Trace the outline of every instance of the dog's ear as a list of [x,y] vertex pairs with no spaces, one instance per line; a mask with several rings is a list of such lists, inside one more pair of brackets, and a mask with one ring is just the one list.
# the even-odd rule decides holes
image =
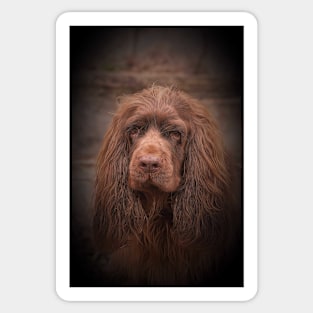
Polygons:
[[98,157],[96,167],[96,175],[94,201],[93,227],[95,238],[98,244],[107,250],[112,250],[116,248],[116,243],[121,244],[127,237],[131,229],[138,227],[139,219],[142,208],[138,200],[132,191],[128,188],[128,168],[130,156],[129,155],[129,143],[125,131],[125,112],[121,108],[114,117],[105,135]]
[[182,170],[182,185],[176,196],[174,211],[174,227],[182,242],[190,243],[199,239],[211,237],[219,232],[219,228],[222,227],[225,204],[226,191],[229,184],[229,174],[226,159],[226,155],[221,135],[214,119],[205,108],[193,99],[185,96],[192,111],[190,115],[190,122],[191,124],[189,138],[186,146],[185,157]]

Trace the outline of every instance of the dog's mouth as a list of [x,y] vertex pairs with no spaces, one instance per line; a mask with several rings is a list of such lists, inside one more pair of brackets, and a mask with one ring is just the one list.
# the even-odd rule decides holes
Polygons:
[[170,179],[163,174],[159,173],[144,173],[140,172],[136,174],[138,175],[133,175],[132,178],[135,182],[143,186],[143,187],[147,187],[151,186],[156,187],[160,189],[162,189],[162,186],[166,185],[169,181]]
[[179,181],[175,176],[171,175],[167,175],[161,172],[155,173],[145,173],[141,171],[136,171],[135,173],[131,171],[129,178],[129,184],[132,189],[140,191],[149,191],[149,192],[158,190],[164,192],[171,192],[175,191],[178,185]]

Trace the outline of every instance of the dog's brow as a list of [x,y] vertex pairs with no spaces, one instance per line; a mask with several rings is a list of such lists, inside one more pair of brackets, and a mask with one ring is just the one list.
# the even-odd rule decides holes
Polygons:
[[185,132],[187,131],[186,126],[186,125],[182,120],[178,119],[174,119],[170,118],[172,119],[167,119],[163,120],[159,127],[162,129],[176,129]]
[[125,126],[127,128],[133,126],[143,126],[147,124],[147,120],[146,119],[141,117],[142,118],[138,118],[137,116],[131,118],[126,121]]

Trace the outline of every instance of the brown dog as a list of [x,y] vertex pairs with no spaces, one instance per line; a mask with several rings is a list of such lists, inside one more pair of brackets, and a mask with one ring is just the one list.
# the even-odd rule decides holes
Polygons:
[[225,264],[231,254],[240,229],[240,210],[230,201],[232,180],[221,136],[213,118],[206,108],[186,94],[172,88],[154,86],[139,93],[122,98],[120,106],[106,134],[98,157],[93,225],[97,242],[102,251],[109,256],[108,270],[120,285],[149,285],[162,286],[210,284],[210,279],[216,279],[221,264]]

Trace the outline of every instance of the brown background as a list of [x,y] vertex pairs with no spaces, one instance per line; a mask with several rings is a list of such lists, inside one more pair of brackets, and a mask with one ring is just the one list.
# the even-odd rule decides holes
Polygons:
[[242,111],[243,53],[243,27],[178,27],[164,28],[152,27],[148,28],[102,27],[70,27],[71,93],[71,262],[71,286],[95,286],[101,284],[101,276],[99,264],[105,264],[105,260],[94,253],[91,242],[90,215],[96,156],[106,129],[116,108],[116,98],[121,95],[136,92],[155,83],[163,85],[173,85],[197,98],[213,112],[223,133],[225,144],[229,152],[237,163],[242,164]]

